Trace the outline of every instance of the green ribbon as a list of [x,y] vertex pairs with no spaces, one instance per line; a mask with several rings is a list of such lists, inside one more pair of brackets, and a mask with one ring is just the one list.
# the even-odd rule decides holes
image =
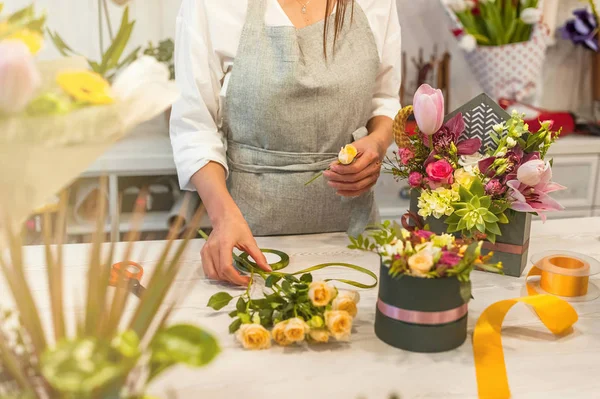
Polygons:
[[[260,249],[264,253],[271,253],[280,256],[281,260],[270,265],[274,272],[266,272],[259,268],[256,263],[249,260],[249,254],[244,252],[240,255],[233,254],[237,269],[247,273],[256,273],[266,279],[266,275],[273,274],[283,276],[287,275],[294,276],[309,273],[331,267],[339,267],[351,269],[370,276],[375,281],[371,284],[367,284],[352,280],[335,278],[325,280],[326,282],[335,281],[358,288],[364,289],[368,289],[376,287],[378,282],[378,276],[373,272],[360,266],[346,263],[325,263],[317,265],[292,273],[282,273],[277,271],[289,266],[290,260],[289,255],[281,251],[270,249]],[[199,233],[206,241],[208,237],[201,229]]]

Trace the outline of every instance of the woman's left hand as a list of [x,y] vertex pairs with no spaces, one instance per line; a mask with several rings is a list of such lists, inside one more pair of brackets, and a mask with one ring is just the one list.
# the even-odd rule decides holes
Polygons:
[[387,149],[383,148],[377,140],[371,136],[367,136],[351,144],[358,150],[357,158],[349,165],[344,165],[340,164],[336,161],[330,165],[330,170],[325,171],[324,175],[328,182],[329,186],[337,190],[338,195],[348,197],[355,197],[367,192],[376,184],[381,172],[381,163],[385,155]]

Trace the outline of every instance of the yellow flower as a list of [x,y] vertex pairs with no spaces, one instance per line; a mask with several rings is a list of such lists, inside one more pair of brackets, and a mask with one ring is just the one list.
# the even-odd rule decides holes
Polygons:
[[329,336],[330,336],[328,331],[324,329],[317,329],[315,330],[310,330],[309,335],[312,341],[316,343],[327,343],[329,340]]
[[359,300],[359,294],[354,291],[343,291],[333,300],[332,307],[333,310],[344,311],[348,312],[354,319],[358,312],[357,308],[357,304]]
[[469,173],[464,169],[457,169],[454,174],[454,177],[457,183],[466,188],[469,189],[475,178],[476,177]]
[[286,328],[287,324],[287,321],[283,321],[275,325],[271,332],[272,334],[273,339],[278,345],[283,346],[288,346],[292,344],[292,342],[288,340],[288,339],[285,333]]
[[430,270],[433,265],[433,257],[430,252],[425,250],[418,253],[412,256],[408,259],[408,263],[411,270],[413,276],[418,277],[425,277]]
[[242,344],[245,349],[256,350],[268,349],[271,345],[271,337],[268,331],[262,325],[256,324],[243,324],[240,328],[237,333],[237,337],[238,341]]
[[299,318],[292,318],[287,321],[284,332],[285,336],[289,342],[301,342],[305,340],[305,335],[309,332],[309,328],[307,324],[303,320]]
[[351,164],[354,160],[358,153],[358,150],[351,144],[349,144],[344,147],[341,150],[338,155],[338,160],[341,164],[346,165],[347,165]]
[[8,23],[5,21],[0,21],[0,36],[4,34],[8,29]]
[[348,341],[350,338],[353,320],[349,313],[345,311],[329,311],[325,313],[325,321],[328,329],[330,333],[336,340],[341,341]]
[[[22,29],[4,38],[4,40],[15,40],[23,42],[28,48],[31,54],[37,54],[42,47],[43,43],[43,36],[38,32],[27,29]],[[0,26],[0,35],[3,29],[6,31],[7,27]]]
[[326,306],[333,300],[337,293],[336,289],[331,285],[323,281],[314,281],[309,286],[309,297],[314,306],[321,307]]
[[78,70],[59,73],[57,77],[57,83],[63,90],[76,100],[88,104],[98,105],[111,104],[114,100],[111,90],[110,84],[99,74],[85,70]]

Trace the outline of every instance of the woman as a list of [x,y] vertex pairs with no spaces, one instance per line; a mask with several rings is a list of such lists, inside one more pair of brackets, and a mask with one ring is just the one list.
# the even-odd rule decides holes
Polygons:
[[[202,251],[202,262],[207,277],[247,285],[248,279],[236,272],[231,261],[234,247],[248,252],[264,270],[270,270],[252,235],[304,234],[343,231],[358,232],[377,217],[372,190],[381,171],[381,161],[392,142],[392,120],[400,106],[398,96],[400,81],[400,31],[395,0],[183,0],[177,23],[176,58],[176,77],[183,93],[181,100],[172,108],[171,139],[181,187],[188,190],[197,190],[209,214],[214,229]],[[352,165],[339,165],[334,161],[340,148],[350,142],[358,149],[359,155]],[[329,166],[323,177],[305,188],[304,183]]]

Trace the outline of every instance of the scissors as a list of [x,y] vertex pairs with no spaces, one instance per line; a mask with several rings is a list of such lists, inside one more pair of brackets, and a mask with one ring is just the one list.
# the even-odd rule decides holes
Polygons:
[[120,262],[113,265],[111,271],[109,284],[115,287],[119,287],[121,281],[125,280],[127,283],[127,289],[140,299],[146,288],[141,285],[141,281],[144,271],[142,266],[136,262],[128,261],[123,262]]

